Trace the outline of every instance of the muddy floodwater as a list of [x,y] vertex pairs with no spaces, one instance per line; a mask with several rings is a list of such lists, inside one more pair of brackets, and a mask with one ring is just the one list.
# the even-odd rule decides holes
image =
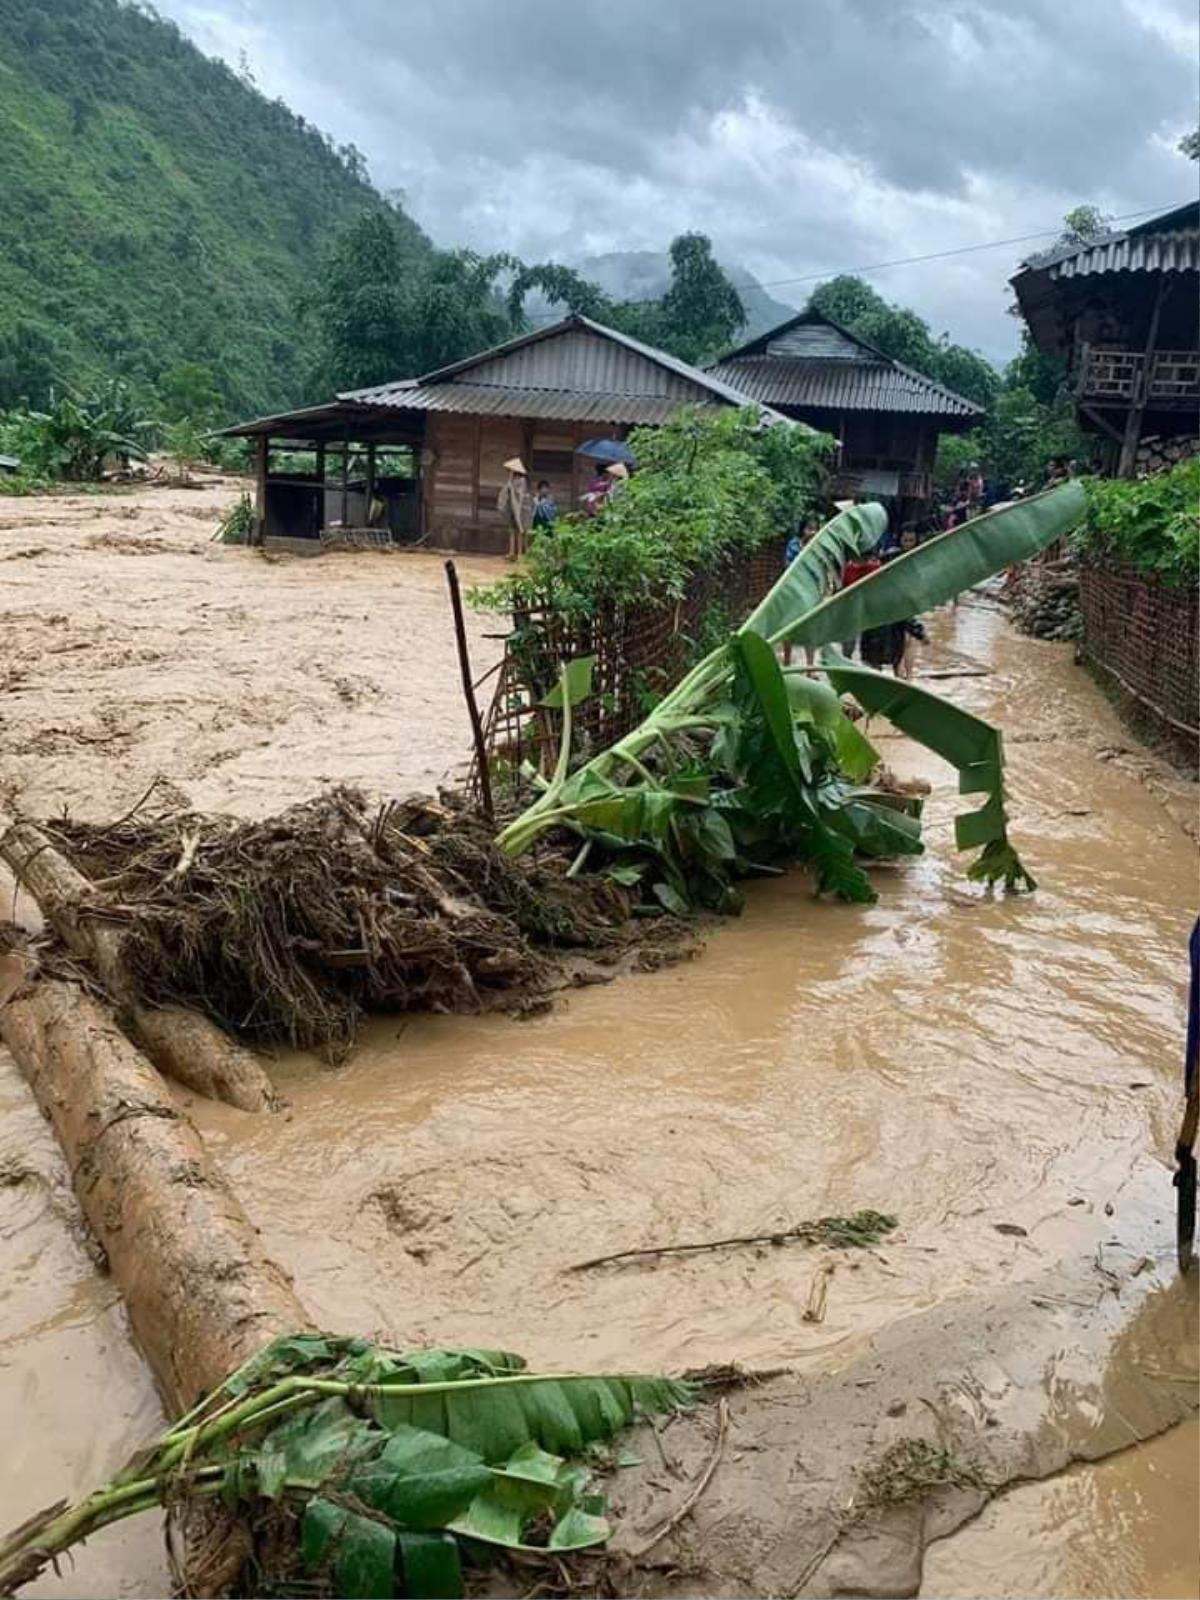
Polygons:
[[[695,961],[571,994],[540,1018],[377,1018],[344,1068],[290,1055],[272,1069],[291,1106],[283,1116],[253,1116],[198,1101],[190,1109],[252,1218],[319,1323],[400,1343],[503,1345],[560,1368],[677,1368],[728,1361],[817,1373],[849,1362],[879,1330],[927,1309],[1039,1279],[1070,1251],[1138,1264],[1172,1296],[1173,1220],[1169,1162],[1179,1110],[1187,935],[1195,905],[1194,791],[1138,750],[1064,647],[1019,639],[993,607],[972,598],[934,618],[923,669],[969,673],[929,684],[1006,728],[1014,839],[1041,886],[1034,897],[994,898],[968,883],[952,844],[956,775],[904,739],[874,730],[891,767],[930,780],[925,857],[875,874],[879,903],[866,908],[817,903],[801,873],[752,886],[744,916],[719,927]],[[206,545],[207,526],[173,490],[135,497],[127,534],[84,501],[0,503],[4,638],[0,782],[34,813],[66,805],[92,817],[125,809],[160,770],[195,804],[258,815],[338,780],[381,794],[431,782],[461,761],[465,736],[437,558],[365,556],[279,563]],[[87,1255],[58,1151],[9,1061],[0,1072],[0,1491],[6,1524],[110,1471],[155,1425],[159,1409],[114,1292]],[[1193,1537],[1197,1483],[1195,1423],[1111,1460],[1013,1491],[927,1554],[925,1595],[1191,1595],[1200,1574]],[[801,1220],[868,1207],[896,1214],[901,1226],[880,1250],[838,1258],[823,1323],[804,1318],[817,1258],[802,1246],[746,1248],[575,1273],[575,1263],[611,1251],[781,1230]],[[163,1581],[155,1529],[111,1530],[51,1592],[152,1594]],[[495,627],[473,621],[482,664]],[[165,546],[131,554],[107,534]]]

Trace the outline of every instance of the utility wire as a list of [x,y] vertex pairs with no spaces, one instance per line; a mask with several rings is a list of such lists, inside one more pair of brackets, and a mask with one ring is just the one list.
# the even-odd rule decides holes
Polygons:
[[[895,267],[923,263],[991,249],[1006,247],[1059,235],[1064,230],[1061,223],[1056,227],[1006,239],[991,241],[858,267],[819,271],[765,282],[749,281],[739,284],[731,281],[731,286],[737,289],[769,289],[845,275],[860,276]],[[1110,221],[1119,222],[1152,215],[1163,208],[1156,206],[1112,217]],[[559,320],[561,311],[532,314],[528,321]],[[622,304],[651,304],[660,299],[660,295],[618,302]]]

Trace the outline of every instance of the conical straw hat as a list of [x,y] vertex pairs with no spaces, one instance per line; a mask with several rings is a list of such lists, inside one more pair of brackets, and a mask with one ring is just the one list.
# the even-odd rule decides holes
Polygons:
[[516,473],[522,475],[527,475],[525,467],[522,460],[518,457],[514,457],[503,462],[504,469],[512,473]]

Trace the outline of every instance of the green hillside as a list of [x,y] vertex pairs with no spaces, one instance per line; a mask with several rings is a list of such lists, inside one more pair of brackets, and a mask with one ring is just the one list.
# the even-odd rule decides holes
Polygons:
[[[0,0],[0,147],[4,152],[0,202],[0,407],[25,395],[36,401],[49,378],[77,383],[118,372],[151,390],[170,389],[182,362],[210,368],[224,411],[241,414],[301,400],[310,359],[299,338],[295,304],[323,247],[340,225],[383,201],[368,183],[358,151],[334,148],[318,130],[191,45],[172,24],[117,0]],[[424,258],[432,247],[414,222],[394,215],[404,249]]]

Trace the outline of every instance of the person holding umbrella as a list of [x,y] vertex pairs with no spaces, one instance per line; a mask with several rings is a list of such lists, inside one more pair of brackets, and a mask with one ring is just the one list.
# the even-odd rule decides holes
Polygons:
[[530,523],[530,500],[525,466],[519,457],[514,457],[502,463],[509,476],[497,496],[497,508],[504,518],[508,531],[508,544],[507,557],[511,562],[519,559],[525,552],[526,540]]
[[627,478],[634,463],[633,452],[620,440],[597,438],[588,440],[577,447],[576,454],[596,464],[594,476],[589,482],[582,498],[583,511],[590,516],[598,514],[617,484]]

